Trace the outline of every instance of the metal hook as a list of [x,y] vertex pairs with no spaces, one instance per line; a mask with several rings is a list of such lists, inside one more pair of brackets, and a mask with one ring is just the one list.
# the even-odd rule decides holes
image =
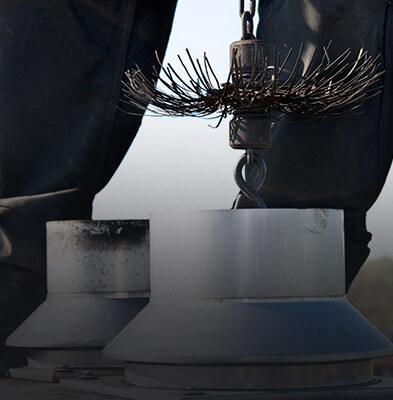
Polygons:
[[[234,171],[234,177],[236,182],[242,193],[250,200],[255,203],[258,208],[266,208],[266,205],[258,193],[262,186],[266,176],[266,164],[264,160],[256,153],[252,152],[252,162],[248,163],[249,154],[247,153],[243,154],[239,159]],[[246,182],[243,177],[242,170],[246,164],[254,166],[255,170],[255,175],[252,182]]]

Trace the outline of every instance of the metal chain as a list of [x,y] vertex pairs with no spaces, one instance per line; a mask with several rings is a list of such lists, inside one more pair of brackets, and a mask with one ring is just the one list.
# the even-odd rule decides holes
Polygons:
[[[255,203],[257,207],[262,208],[267,208],[264,202],[258,193],[262,186],[266,176],[266,165],[264,160],[256,153],[255,154],[253,150],[249,150],[248,152],[242,155],[239,159],[237,164],[235,168],[234,174],[235,180],[237,184],[244,196]],[[255,175],[251,183],[247,178],[247,183],[243,177],[242,171],[246,164],[254,168]]]
[[249,11],[245,9],[245,2],[244,0],[240,0],[239,11],[240,16],[242,20],[242,40],[246,40],[255,39],[255,37],[253,33],[254,28],[253,21],[253,17],[255,16],[256,8],[256,0],[250,0],[249,5]]
[[[254,0],[250,0],[249,5],[249,11],[251,15],[251,17],[253,17],[255,16],[256,8],[256,1]],[[241,17],[242,17],[245,10],[245,6],[244,5],[245,1],[244,0],[240,0],[239,12],[240,16]]]

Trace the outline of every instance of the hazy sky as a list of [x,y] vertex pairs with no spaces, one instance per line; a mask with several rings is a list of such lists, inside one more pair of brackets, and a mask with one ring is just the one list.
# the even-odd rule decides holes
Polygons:
[[[190,118],[146,117],[136,138],[121,165],[109,184],[95,197],[93,218],[98,219],[129,219],[148,218],[151,212],[166,209],[219,209],[230,207],[237,192],[237,188],[233,178],[233,168],[242,151],[230,149],[228,142],[228,118],[217,130],[209,127],[214,121]],[[240,23],[237,0],[179,0],[171,37],[169,43],[165,61],[176,65],[177,54],[185,55],[185,48],[189,48],[194,57],[202,57],[205,50],[221,81],[226,79],[229,61],[229,43],[240,39]],[[368,227],[373,234],[371,258],[386,255],[393,257],[393,241],[391,231],[393,220],[392,206],[393,202],[393,177],[390,176],[383,192],[373,209],[369,212]]]

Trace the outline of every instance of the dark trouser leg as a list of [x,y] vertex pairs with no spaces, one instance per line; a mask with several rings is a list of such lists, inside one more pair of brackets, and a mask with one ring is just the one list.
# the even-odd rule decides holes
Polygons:
[[311,1],[295,0],[260,0],[258,37],[264,40],[268,50],[275,44],[283,59],[290,48],[298,49],[304,42],[303,66],[308,66],[313,49],[317,48],[321,58],[321,49],[331,41],[329,56],[332,61],[348,48],[353,51],[352,58],[356,57],[361,46],[373,56],[381,54],[382,68],[387,69],[380,83],[384,90],[380,95],[366,101],[356,114],[328,119],[315,119],[305,120],[278,115],[273,128],[272,146],[262,153],[267,163],[267,177],[260,194],[270,208],[327,208],[344,209],[345,216],[346,285],[347,290],[369,253],[367,245],[372,236],[366,231],[365,220],[366,212],[377,199],[387,175],[392,158],[393,148],[393,115],[391,111],[393,106],[393,59],[391,45],[393,38],[392,22],[393,14],[391,5],[382,0],[315,0]]
[[[44,292],[46,267],[45,246],[45,222],[49,220],[85,219],[91,218],[92,201],[96,193],[104,187],[118,166],[136,134],[142,118],[126,115],[117,108],[124,71],[137,63],[148,73],[154,62],[156,49],[162,58],[169,37],[176,0],[162,2],[135,0],[58,0],[54,2],[43,0],[5,0],[0,2],[0,44],[2,49],[0,83],[0,270],[0,277],[4,282],[4,293],[8,291],[13,300],[0,305],[1,329],[12,329],[32,309],[28,301],[19,301],[22,292],[41,300]],[[9,283],[24,275],[29,278],[14,286]]]
[[345,240],[345,245],[346,285],[346,290],[348,290],[356,275],[363,264],[366,260],[370,252],[369,248],[367,246],[372,236],[367,230],[365,223],[366,213],[355,215],[351,215],[351,212],[345,212],[344,224]]
[[29,314],[40,304],[45,300],[46,294],[46,286],[45,281],[41,276],[29,269],[5,263],[0,263],[0,303],[1,307],[0,320],[0,378],[6,376],[6,372],[2,371],[3,368],[16,367],[25,364],[26,362],[24,349],[10,349],[5,346],[5,341],[15,328],[20,325]]

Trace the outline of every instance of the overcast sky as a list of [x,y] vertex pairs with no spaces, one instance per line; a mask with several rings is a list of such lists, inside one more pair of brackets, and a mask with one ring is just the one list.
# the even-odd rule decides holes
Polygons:
[[[93,218],[98,219],[131,219],[148,218],[151,212],[166,209],[215,209],[230,208],[237,191],[233,178],[233,168],[242,151],[230,149],[228,142],[228,119],[217,129],[210,128],[211,121],[193,118],[146,117],[136,138],[121,165],[108,185],[95,197]],[[189,48],[194,57],[202,57],[205,50],[221,81],[225,81],[229,62],[229,43],[240,39],[240,23],[237,0],[179,0],[171,37],[166,55],[165,61],[176,63],[177,54],[184,55],[185,48]],[[393,242],[391,233],[393,194],[393,177],[390,176],[383,192],[373,209],[369,212],[368,227],[373,234],[371,258],[375,258],[384,255],[393,257]]]

